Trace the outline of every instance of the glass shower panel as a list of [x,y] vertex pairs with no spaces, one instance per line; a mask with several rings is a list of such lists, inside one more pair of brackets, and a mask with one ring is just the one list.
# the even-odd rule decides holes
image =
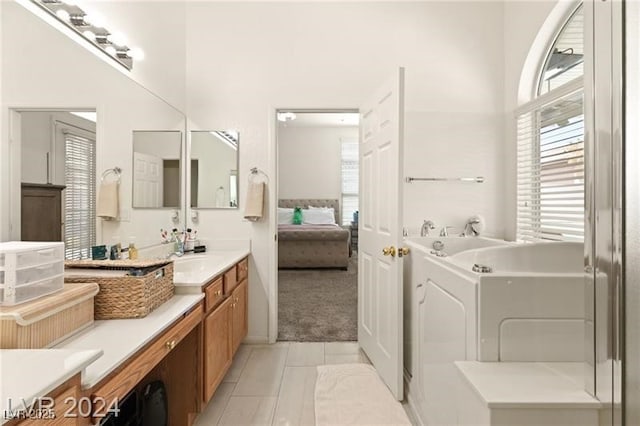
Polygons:
[[625,338],[623,398],[624,403],[623,414],[626,425],[640,425],[640,261],[640,193],[640,119],[640,47],[640,2],[625,2],[625,17],[626,23],[625,46],[626,65],[625,76],[625,141],[624,145],[625,165],[624,236],[625,284],[624,288],[625,298]]

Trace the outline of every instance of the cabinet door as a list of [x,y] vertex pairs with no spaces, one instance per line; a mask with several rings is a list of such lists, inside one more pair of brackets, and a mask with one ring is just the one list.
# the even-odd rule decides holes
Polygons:
[[243,282],[239,284],[233,292],[231,297],[232,303],[232,329],[231,333],[232,337],[232,344],[233,354],[237,350],[242,340],[247,334],[248,323],[247,319],[248,315],[247,308],[247,298],[248,294],[247,289],[248,287],[246,279]]
[[213,395],[217,387],[222,380],[227,370],[231,364],[232,356],[231,337],[229,333],[231,322],[231,312],[232,298],[227,298],[222,304],[205,318],[204,323],[204,402],[207,403]]

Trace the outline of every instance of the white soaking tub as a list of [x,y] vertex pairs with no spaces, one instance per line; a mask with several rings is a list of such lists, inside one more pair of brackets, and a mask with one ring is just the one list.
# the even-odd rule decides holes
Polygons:
[[[420,261],[422,267],[414,269],[411,279],[418,286],[414,333],[412,372],[409,382],[409,397],[424,424],[445,424],[457,415],[455,399],[456,361],[523,362],[584,362],[584,341],[585,315],[583,263],[583,247],[581,243],[552,243],[503,245],[465,250],[443,257],[427,255],[413,257],[412,262]],[[492,273],[475,272],[472,268],[476,264],[492,267]]]

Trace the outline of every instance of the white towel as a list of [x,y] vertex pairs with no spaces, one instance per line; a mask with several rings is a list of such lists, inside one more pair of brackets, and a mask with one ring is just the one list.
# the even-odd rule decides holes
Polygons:
[[265,182],[249,182],[245,206],[244,218],[254,222],[259,220],[263,217],[264,197]]
[[115,181],[101,183],[98,194],[96,210],[97,210],[97,216],[107,219],[114,219],[118,218],[119,210],[119,183]]

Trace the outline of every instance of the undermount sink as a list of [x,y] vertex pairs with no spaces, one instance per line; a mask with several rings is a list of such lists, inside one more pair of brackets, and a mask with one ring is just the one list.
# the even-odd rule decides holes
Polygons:
[[197,255],[187,255],[178,258],[174,258],[174,274],[183,273],[191,273],[204,271],[210,268],[221,260],[222,260],[223,256],[212,254],[208,254],[204,255],[201,254]]

